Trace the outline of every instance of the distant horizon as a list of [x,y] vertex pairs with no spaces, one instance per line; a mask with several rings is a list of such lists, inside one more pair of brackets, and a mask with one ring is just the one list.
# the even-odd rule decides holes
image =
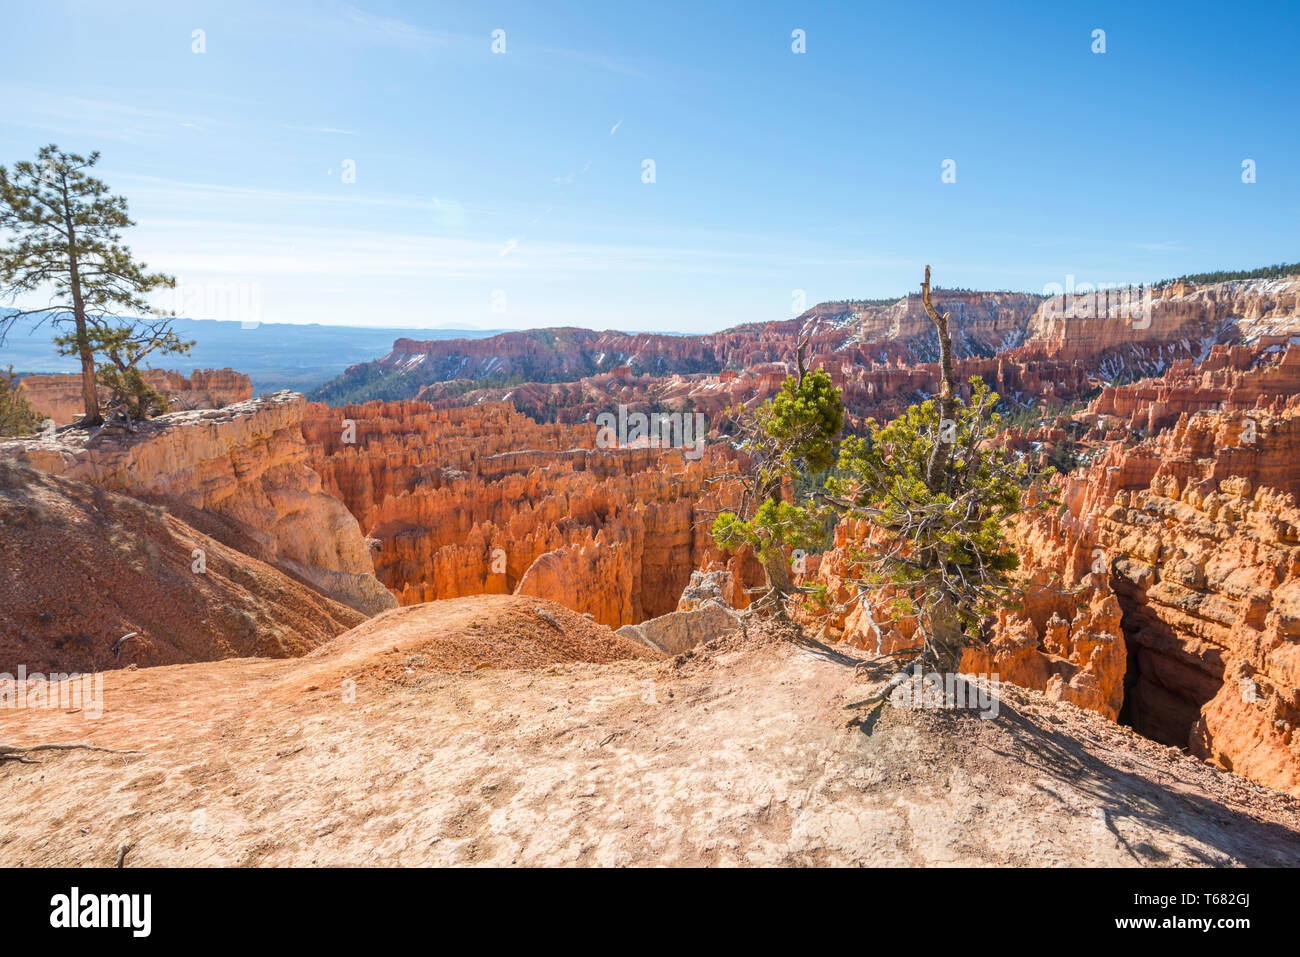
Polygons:
[[[203,318],[184,315],[167,317],[188,322],[211,322],[251,328],[262,326],[314,327],[363,330],[371,332],[464,332],[474,334],[471,338],[483,338],[508,333],[570,328],[598,332],[614,332],[632,335],[657,334],[680,336],[711,335],[744,325],[786,321],[804,313],[778,318],[756,318],[720,328],[703,331],[682,331],[576,325],[528,326],[481,326],[446,324],[437,325],[365,324],[344,321],[334,322],[316,319],[304,321],[262,320],[247,322],[236,319]],[[829,304],[847,304],[894,303],[919,294],[919,284],[917,289],[895,296],[825,299],[810,303],[804,312]],[[951,287],[935,283],[932,290],[937,294],[944,292],[968,292],[980,294],[1003,294],[1042,297],[1059,293],[1005,288],[979,288]],[[1281,266],[1295,266],[1284,275],[1300,275],[1300,263],[1286,263],[1284,259],[1266,266],[1223,268],[1214,272],[1237,273],[1256,272]],[[1213,281],[1242,281],[1246,280],[1197,280],[1198,273],[1133,283],[1155,286],[1186,280],[1207,283]],[[16,306],[0,303],[0,316],[15,311]],[[1099,291],[1115,285],[1102,283]],[[1088,292],[1094,291],[1089,283],[1085,288]],[[1075,279],[1068,275],[1067,281]]]

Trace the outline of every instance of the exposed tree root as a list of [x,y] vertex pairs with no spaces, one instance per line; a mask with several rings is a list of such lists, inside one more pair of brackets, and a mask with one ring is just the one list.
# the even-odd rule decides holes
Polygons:
[[[868,709],[868,713],[883,704],[897,687],[914,676],[913,666],[909,666],[903,670],[896,672],[884,685],[881,689],[864,699],[845,705],[844,710]],[[854,722],[861,719],[854,717]]]
[[118,754],[138,754],[143,752],[132,750],[119,750],[83,743],[44,743],[28,746],[23,746],[0,744],[0,761],[13,760],[25,764],[42,763],[24,756],[24,755],[39,751],[72,750],[87,750]]

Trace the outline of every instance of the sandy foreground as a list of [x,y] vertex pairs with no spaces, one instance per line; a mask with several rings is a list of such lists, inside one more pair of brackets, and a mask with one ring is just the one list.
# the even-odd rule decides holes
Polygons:
[[102,718],[50,709],[0,709],[0,743],[85,742],[140,754],[50,750],[0,762],[0,865],[113,865],[125,846],[124,866],[389,865],[1300,865],[1300,802],[1145,739],[1089,713],[1004,685],[993,721],[972,713],[887,708],[865,725],[851,725],[844,704],[860,699],[879,681],[881,671],[826,646],[769,641],[709,648],[671,659],[446,670],[430,666],[430,636],[472,626],[463,603],[449,602],[408,633],[367,633],[295,660],[240,659],[107,673]]

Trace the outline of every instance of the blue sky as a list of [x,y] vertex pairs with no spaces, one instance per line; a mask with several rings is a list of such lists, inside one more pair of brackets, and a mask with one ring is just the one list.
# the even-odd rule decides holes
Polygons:
[[[971,4],[581,3],[248,2],[48,2],[4,4],[9,35],[0,90],[0,164],[30,157],[48,141],[70,151],[102,151],[101,176],[128,200],[138,224],[127,239],[140,258],[182,280],[181,312],[200,318],[231,318],[220,290],[243,289],[261,321],[528,328],[553,325],[696,332],[791,316],[798,301],[897,295],[914,288],[927,261],[940,285],[1041,291],[1050,283],[1147,281],[1193,271],[1300,260],[1300,11],[1283,4]],[[1242,160],[1255,160],[1257,182],[1242,183]],[[942,163],[955,160],[956,183],[941,183]],[[1106,52],[1092,53],[1094,29],[1105,30]],[[792,52],[793,30],[805,31],[806,53]],[[492,53],[493,30],[504,30],[505,53]],[[643,160],[654,160],[655,183],[643,183]],[[194,53],[193,31],[202,29],[205,53]],[[343,182],[345,160],[354,163],[356,182]]]

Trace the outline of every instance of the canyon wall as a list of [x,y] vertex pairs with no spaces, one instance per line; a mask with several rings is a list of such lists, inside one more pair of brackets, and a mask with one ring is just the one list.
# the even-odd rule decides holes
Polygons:
[[1300,472],[1295,469],[1300,442],[1300,348],[1216,347],[1200,366],[1180,362],[1162,379],[1105,390],[1082,417],[1101,423],[1114,416],[1120,428],[1105,427],[1114,441],[1096,462],[1058,482],[1065,513],[1026,521],[1021,529],[1027,565],[1059,571],[1067,581],[1102,578],[1119,602],[1128,652],[1122,720],[1152,738],[1190,750],[1259,781],[1293,791],[1300,789],[1300,744],[1292,736],[1300,711],[1300,515],[1296,508]]
[[[703,374],[747,370],[773,363],[794,364],[798,343],[806,339],[809,357],[835,357],[847,364],[868,366],[885,363],[935,360],[933,333],[917,295],[888,304],[857,302],[820,304],[789,320],[748,324],[706,335],[633,334],[565,328],[505,333],[488,338],[427,341],[397,339],[387,357],[354,366],[315,394],[329,402],[361,391],[414,398],[421,387],[481,380],[522,380],[533,383],[569,383],[624,368],[634,375],[661,376]],[[1018,344],[1041,297],[1009,293],[936,290],[936,301],[962,323],[954,344],[960,356],[989,356]]]
[[[780,391],[784,379],[794,371],[794,363],[776,362],[756,365],[743,371],[727,370],[714,374],[655,376],[639,375],[624,367],[569,383],[530,383],[509,387],[464,390],[455,383],[438,383],[420,388],[419,398],[445,410],[480,403],[504,402],[536,420],[578,424],[595,422],[597,416],[622,404],[631,411],[648,412],[665,409],[704,413],[709,436],[716,438],[725,423],[727,410],[735,406],[753,409]],[[834,355],[814,355],[809,358],[810,367],[824,367],[842,393],[850,428],[857,430],[868,415],[885,421],[902,413],[907,406],[935,394],[940,384],[938,363],[858,365]],[[1019,359],[1010,353],[993,357],[960,359],[953,365],[963,393],[968,393],[967,379],[976,374],[1011,402],[1058,406],[1076,401],[1097,389],[1095,380],[1082,365],[1068,361]]]
[[189,524],[305,581],[326,594],[369,615],[396,604],[375,578],[369,552],[357,523],[341,502],[322,491],[320,476],[310,468],[301,428],[306,401],[298,394],[283,392],[219,409],[173,413],[139,423],[135,432],[104,431],[97,434],[74,430],[47,437],[0,443],[0,452],[16,462],[97,487],[163,503]]
[[[170,402],[170,411],[217,408],[252,398],[252,385],[248,376],[227,368],[218,370],[194,370],[188,378],[175,371],[148,369],[143,374],[147,383]],[[84,410],[81,395],[81,378],[79,374],[29,375],[20,380],[19,387],[33,409],[61,426],[79,418]],[[101,388],[101,399],[107,399],[107,393]]]
[[[596,426],[540,425],[502,402],[439,410],[421,402],[403,401],[331,408],[311,403],[304,425],[313,463],[328,490],[346,503],[374,544],[375,574],[404,604],[483,593],[516,593],[552,599],[615,628],[673,611],[693,569],[724,559],[710,540],[712,518],[734,490],[714,479],[734,454],[724,446],[707,446],[701,459],[690,459],[678,448],[595,448]],[[730,557],[728,566],[741,581],[753,581],[758,569],[747,555]]]
[[[587,422],[614,401],[639,409],[662,407],[703,411],[717,424],[725,408],[739,403],[751,407],[772,396],[794,367],[796,343],[805,338],[808,366],[828,369],[843,395],[852,428],[866,417],[891,418],[939,389],[933,330],[915,295],[891,304],[823,303],[795,320],[742,327],[706,336],[673,338],[673,351],[627,352],[632,347],[647,348],[641,336],[613,343],[610,332],[591,337],[603,344],[599,371],[558,376],[565,380],[473,388],[474,373],[457,372],[454,381],[428,380],[413,393],[440,407],[503,400],[540,421]],[[1116,380],[1173,373],[1175,377],[1230,369],[1233,359],[1217,347],[1247,342],[1245,356],[1260,348],[1282,348],[1292,335],[1300,335],[1300,278],[1171,286],[1129,299],[1117,291],[1045,299],[1008,293],[945,293],[937,305],[956,318],[954,329],[958,381],[977,375],[1002,395],[1021,404],[1067,405]],[[1144,385],[1184,396],[1189,384],[1180,380]],[[411,363],[409,342],[378,365]],[[493,338],[472,343],[489,363]],[[1223,367],[1198,365],[1213,352]],[[428,343],[430,349],[456,349],[455,343]],[[1165,425],[1174,409],[1156,408]]]
[[1086,358],[1114,346],[1143,340],[1213,342],[1225,336],[1248,345],[1295,333],[1300,325],[1300,277],[1242,280],[1198,285],[1179,282],[1156,290],[1130,287],[1046,298],[1030,319],[1025,344],[1041,347],[1045,354],[1067,358]]
[[[896,346],[895,357],[906,355],[913,361],[932,361],[938,358],[933,326],[917,293],[888,304],[820,304],[803,317],[817,320],[805,326],[804,334],[817,334],[828,327],[851,332],[851,338],[841,346],[839,351],[865,350],[862,355],[845,355],[844,360],[856,362],[869,361],[872,347],[887,343]],[[950,315],[954,331],[954,349],[957,356],[989,356],[1018,346],[1024,337],[1028,319],[1040,305],[1041,297],[1019,293],[962,291],[936,289],[933,296],[935,308]]]
[[1269,345],[1283,343],[1300,331],[1300,276],[1269,280],[1242,280],[1198,285],[1179,282],[1159,289],[1126,288],[1046,298],[1030,319],[1022,352],[1025,357],[1085,362],[1102,377],[1110,379],[1136,375],[1159,376],[1176,361],[1200,361],[1214,344]]
[[[542,420],[582,421],[592,392],[611,377],[661,381],[674,378],[707,392],[723,374],[738,373],[759,380],[793,368],[799,342],[805,342],[810,366],[840,369],[858,391],[845,399],[871,400],[870,387],[887,389],[916,372],[927,385],[934,377],[924,366],[936,360],[934,332],[916,295],[888,303],[858,302],[822,303],[789,320],[742,325],[707,335],[673,336],[564,328],[507,333],[479,340],[396,341],[389,356],[353,367],[318,393],[331,403],[339,396],[420,397],[446,405],[511,398],[519,409]],[[1197,285],[1178,283],[1162,288],[1042,297],[1015,293],[935,290],[936,307],[952,315],[955,356],[972,361],[998,359],[1039,380],[1022,394],[1029,399],[1071,392],[1074,381],[1085,378],[1092,386],[1119,379],[1160,375],[1176,361],[1200,361],[1214,344],[1275,345],[1300,332],[1300,277],[1272,280],[1246,280]],[[648,381],[637,388],[649,400],[657,388]]]
[[1187,749],[1264,783],[1294,791],[1300,788],[1300,748],[1291,735],[1300,714],[1300,516],[1294,501],[1300,485],[1293,468],[1300,445],[1300,411],[1252,409],[1245,412],[1201,411],[1182,415],[1174,427],[1129,449],[1118,445],[1090,469],[1060,482],[1066,514],[1028,522],[1026,560],[1037,567],[1056,567],[1069,582],[1097,569],[1119,602],[1129,653],[1122,720],[1151,738]]

